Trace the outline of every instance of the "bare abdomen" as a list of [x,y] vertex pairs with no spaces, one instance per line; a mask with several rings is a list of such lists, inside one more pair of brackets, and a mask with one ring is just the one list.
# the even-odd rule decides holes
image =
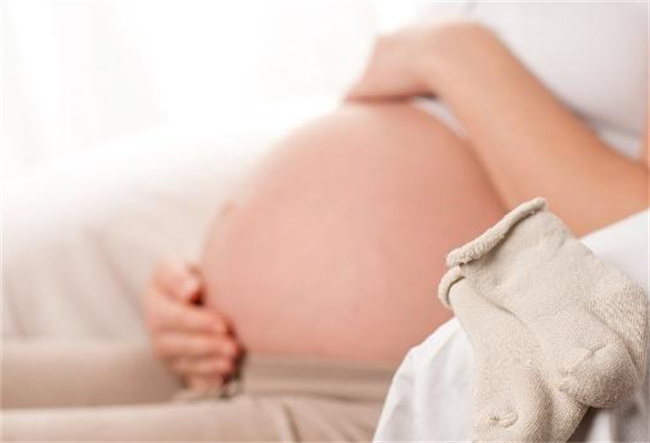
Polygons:
[[503,211],[475,160],[464,145],[435,120],[407,105],[350,106],[315,122],[285,140],[246,183],[223,218],[216,222],[208,239],[203,263],[209,303],[228,314],[245,345],[252,351],[339,359],[396,361],[451,315],[436,300],[437,283],[444,270],[444,256],[451,248],[471,238],[500,217]]

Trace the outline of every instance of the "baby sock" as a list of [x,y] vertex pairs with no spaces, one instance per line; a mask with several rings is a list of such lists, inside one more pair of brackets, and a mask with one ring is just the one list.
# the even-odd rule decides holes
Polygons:
[[536,199],[521,205],[475,240],[451,252],[447,258],[448,266],[459,266],[463,276],[470,280],[478,293],[490,301],[515,315],[534,336],[548,360],[552,362],[561,377],[558,387],[586,405],[600,407],[609,407],[631,395],[644,379],[646,367],[646,345],[648,338],[648,301],[642,288],[617,269],[596,258],[581,242],[574,238],[560,219],[547,210],[544,199]]
[[566,441],[575,430],[587,410],[586,406],[557,389],[557,375],[555,371],[549,370],[537,343],[532,335],[519,320],[511,314],[491,303],[477,294],[469,281],[461,276],[458,268],[452,268],[442,280],[439,290],[439,296],[443,302],[452,308],[469,338],[474,351],[476,366],[474,397],[475,418],[472,441],[531,442]]

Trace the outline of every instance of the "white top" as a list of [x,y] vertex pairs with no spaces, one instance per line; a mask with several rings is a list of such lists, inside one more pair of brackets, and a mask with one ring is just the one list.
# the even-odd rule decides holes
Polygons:
[[634,157],[640,156],[647,112],[648,86],[648,28],[649,6],[647,2],[626,2],[621,0],[606,2],[491,2],[463,1],[451,3],[429,3],[423,13],[427,19],[445,19],[461,17],[479,21],[494,31],[532,73],[564,103],[575,112],[609,144],[624,155]]

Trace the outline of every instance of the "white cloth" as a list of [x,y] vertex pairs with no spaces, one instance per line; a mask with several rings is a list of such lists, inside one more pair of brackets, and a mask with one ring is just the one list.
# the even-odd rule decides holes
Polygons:
[[[387,398],[374,441],[467,441],[471,430],[474,381],[474,364],[471,346],[457,319],[453,319],[442,326],[421,344],[410,351],[397,372]],[[647,292],[649,286],[648,231],[650,220],[650,212],[645,211],[585,237],[583,241],[599,257],[617,266],[641,284]],[[614,441],[650,441],[650,378],[647,378],[642,388],[633,397],[610,409],[594,409],[589,412],[571,441],[591,442]]]
[[[639,156],[647,111],[648,83],[648,2],[491,2],[461,1],[452,3],[428,3],[420,18],[426,20],[443,20],[457,18],[475,20],[492,29],[534,75],[566,105],[585,121],[607,143],[627,157]],[[448,113],[435,104],[423,105],[446,121],[450,121]]]
[[333,108],[335,103],[304,102],[295,106],[250,109],[245,118],[235,119],[225,127],[182,126],[145,132],[88,151],[73,157],[37,167],[2,182],[2,337],[43,337],[67,340],[81,338],[124,339],[144,336],[138,298],[155,262],[163,257],[196,258],[214,213],[237,184],[266,152],[271,149],[276,139],[304,122]]

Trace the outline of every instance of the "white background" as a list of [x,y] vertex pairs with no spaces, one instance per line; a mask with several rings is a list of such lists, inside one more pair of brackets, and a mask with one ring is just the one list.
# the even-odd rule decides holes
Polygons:
[[5,177],[24,170],[27,166],[50,162],[100,147],[108,142],[154,128],[188,124],[219,128],[231,124],[235,117],[241,124],[248,113],[273,112],[274,107],[299,102],[336,100],[362,68],[376,34],[393,28],[411,17],[418,5],[414,2],[306,1],[167,1],[163,0],[65,1],[28,1],[2,1],[1,33],[2,127],[2,172]]

